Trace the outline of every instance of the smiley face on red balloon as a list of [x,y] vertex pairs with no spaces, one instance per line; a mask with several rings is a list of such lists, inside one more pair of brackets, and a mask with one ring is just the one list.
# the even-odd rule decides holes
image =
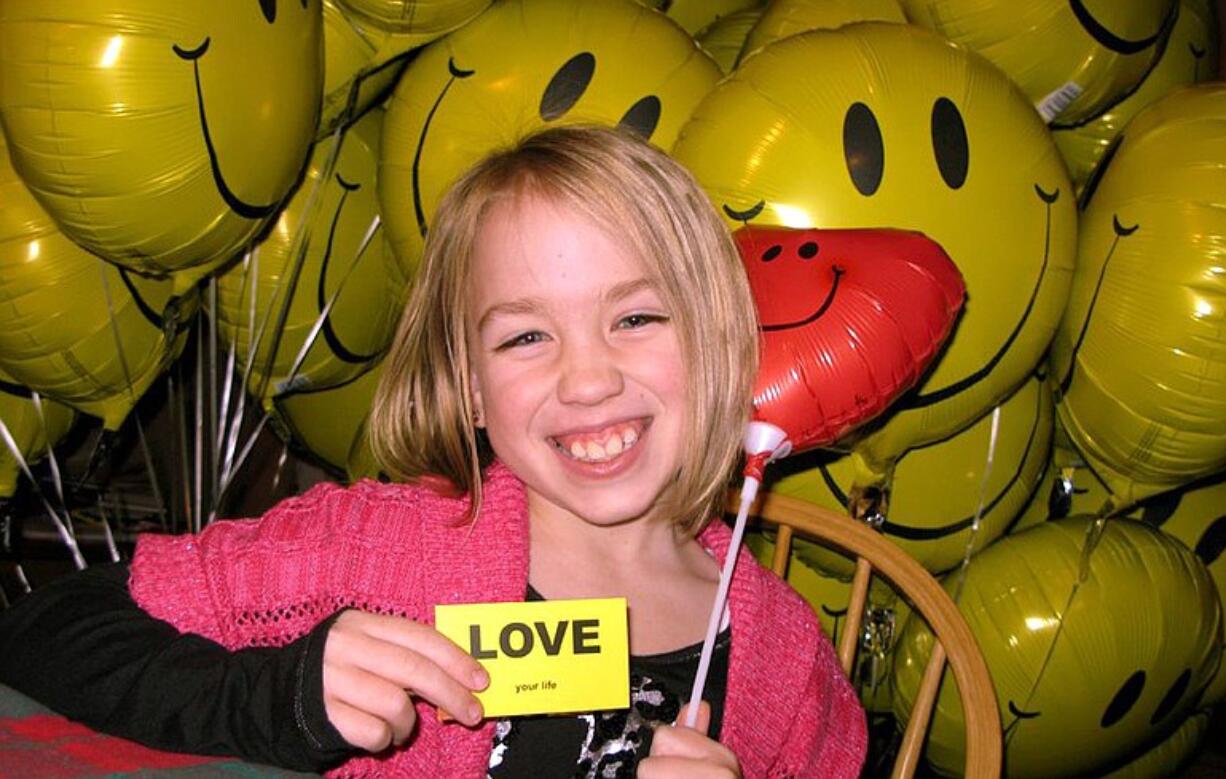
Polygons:
[[834,230],[744,227],[734,234],[757,306],[763,338],[762,360],[754,393],[755,419],[772,423],[785,431],[794,451],[829,445],[886,409],[895,398],[917,383],[951,331],[965,298],[965,284],[955,265],[938,244],[918,232],[884,229]]

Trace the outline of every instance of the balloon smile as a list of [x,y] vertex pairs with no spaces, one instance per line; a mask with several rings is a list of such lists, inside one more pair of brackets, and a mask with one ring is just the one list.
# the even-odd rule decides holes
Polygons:
[[457,79],[464,79],[472,76],[477,71],[463,69],[456,66],[453,58],[449,58],[448,67],[450,78],[436,99],[425,119],[414,155],[411,168],[412,194],[414,211],[420,234],[424,238],[428,230],[421,196],[420,175],[420,165],[426,139],[434,118],[444,98]]
[[[976,518],[972,515],[962,519],[936,527],[917,527],[896,523],[888,519],[881,525],[881,531],[885,534],[912,541],[926,541],[937,540],[957,533],[972,527]],[[1024,469],[1036,440],[1040,421],[1042,417],[1040,404],[1035,406],[1034,413],[1034,421],[1024,451],[1018,459],[1017,468],[995,496],[984,505],[981,516],[986,516],[1012,489],[1021,477]],[[838,483],[825,464],[819,467],[824,482],[831,493],[843,506],[848,506],[850,501],[846,492]],[[1036,373],[1034,378],[1040,382],[1045,379],[1046,373]],[[1042,398],[1040,392],[1035,403],[1041,404]]]
[[202,43],[194,49],[188,50],[172,44],[172,49],[179,58],[192,62],[200,122],[216,188],[227,206],[238,215],[248,219],[262,219],[272,215],[280,205],[280,201],[262,205],[249,203],[239,198],[227,184],[221,170],[218,154],[213,142],[208,124],[199,72],[199,60],[207,51],[211,40],[207,36]]
[[1084,30],[1099,44],[1112,51],[1126,55],[1138,53],[1155,44],[1174,21],[1179,3],[1172,4],[1170,13],[1153,35],[1139,40],[1129,40],[1117,36],[1100,23],[1086,7],[1083,0],[1070,0],[1070,8]]
[[[345,203],[350,193],[361,189],[360,183],[351,183],[343,179],[337,172],[334,176],[342,190],[342,194],[331,222],[317,289],[317,304],[321,315],[328,305],[327,285],[326,281],[328,266],[332,257],[335,235]],[[351,364],[360,364],[365,363],[379,356],[379,352],[367,354],[355,353],[345,346],[333,326],[329,314],[323,318],[322,335],[335,356],[342,361]],[[352,272],[353,267],[361,260],[365,250],[370,244],[364,243],[360,252],[354,259],[348,272]]]
[[1059,198],[1060,192],[1059,188],[1049,193],[1036,183],[1033,187],[1038,198],[1044,203],[1047,213],[1047,224],[1045,232],[1045,243],[1042,263],[1030,297],[1020,319],[996,353],[981,367],[973,373],[947,386],[926,392],[914,391],[898,401],[899,410],[922,408],[947,399],[970,388],[987,377],[1008,352],[1026,324],[1035,305],[1047,271],[1051,252],[1051,207]]
[[763,324],[760,328],[765,332],[774,332],[806,326],[816,321],[830,308],[838,291],[840,280],[845,273],[845,269],[839,266],[832,266],[833,282],[830,289],[825,298],[818,308],[806,318],[794,322],[774,324]]

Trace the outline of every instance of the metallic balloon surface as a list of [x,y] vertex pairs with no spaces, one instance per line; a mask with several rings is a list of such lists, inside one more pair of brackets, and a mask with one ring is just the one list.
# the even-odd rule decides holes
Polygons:
[[0,4],[0,114],[16,167],[33,193],[72,240],[114,263],[151,275],[182,271],[177,281],[180,292],[232,256],[270,221],[302,170],[319,114],[323,60],[320,0],[274,3],[245,0],[125,0],[109,3],[44,0]]
[[1067,174],[1047,130],[1013,85],[985,60],[913,26],[870,22],[792,36],[759,50],[710,93],[683,130],[673,154],[692,171],[734,228],[740,225],[837,228],[888,227],[920,231],[940,245],[957,266],[967,285],[967,303],[957,328],[928,376],[888,411],[881,425],[856,446],[881,474],[905,449],[944,438],[969,425],[1018,387],[1040,361],[1063,310],[1075,252],[1076,213]]
[[402,262],[415,263],[420,256],[425,233],[442,194],[462,171],[496,148],[506,147],[530,131],[561,123],[620,124],[667,150],[695,105],[720,77],[719,68],[683,30],[657,12],[629,0],[509,0],[498,4],[461,29],[426,48],[409,66],[390,100],[384,132],[379,175],[379,191],[389,239]]
[[[958,603],[990,668],[1005,729],[1005,773],[1011,777],[1059,777],[1095,774],[1168,737],[1197,706],[1200,693],[1221,660],[1222,615],[1211,576],[1199,559],[1180,542],[1140,522],[1109,520],[1086,563],[1086,540],[1093,518],[1071,518],[1045,523],[1001,540],[971,559]],[[963,767],[964,737],[961,705],[948,674],[939,694],[926,754],[933,767],[942,775],[954,775]],[[932,635],[919,621],[909,620],[896,650],[894,669],[895,711],[901,716],[910,709],[932,642]],[[956,592],[960,575],[954,571],[943,582],[948,592]]]
[[1178,0],[1028,0],[1023,6],[1008,0],[900,0],[910,21],[934,31],[985,56],[1019,85],[1046,120],[1061,124],[1073,124],[1089,120],[1111,106],[1137,85],[1159,57],[1174,21]]
[[374,465],[365,434],[366,424],[377,384],[382,373],[382,362],[346,384],[328,389],[288,393],[274,400],[274,425],[285,440],[305,450],[309,455],[335,473],[351,480],[378,475],[378,468]]
[[[335,141],[328,137],[316,145],[305,180],[262,243],[245,264],[237,264],[219,277],[219,329],[224,338],[235,346],[239,364],[249,368],[248,388],[268,407],[274,397],[287,391],[317,389],[343,384],[366,372],[388,347],[403,303],[406,275],[386,248],[379,222],[376,176],[382,110],[373,110],[342,134],[334,167],[327,166]],[[300,363],[299,354],[310,339],[310,346]]]
[[[12,437],[22,458],[29,464],[38,461],[69,431],[76,419],[76,413],[70,408],[49,399],[41,399],[41,414],[27,389],[14,383],[11,377],[0,370],[0,419]],[[0,440],[0,501],[12,497],[16,491],[21,470],[20,465],[4,441]]]
[[740,56],[748,35],[763,13],[762,8],[753,8],[726,15],[694,35],[696,40],[704,51],[715,61],[724,74],[732,72]]
[[757,308],[762,335],[761,359],[753,393],[754,419],[768,422],[786,431],[793,453],[831,444],[882,412],[896,397],[916,383],[949,335],[965,298],[965,286],[956,268],[939,246],[919,233],[895,230],[818,230],[745,226],[734,233]]
[[1094,119],[1075,127],[1053,129],[1053,138],[1067,163],[1075,185],[1080,188],[1089,178],[1093,170],[1131,118],[1148,105],[1176,88],[1217,78],[1219,65],[1219,30],[1214,7],[1204,0],[1180,0],[1178,15],[1169,40],[1156,65],[1147,74],[1139,86],[1125,98]]
[[836,29],[846,24],[864,21],[880,21],[906,24],[906,20],[897,0],[775,0],[770,3],[762,17],[749,34],[742,52],[742,58],[771,42],[806,31],[821,29]]
[[1061,422],[1079,451],[1112,492],[1116,510],[1226,468],[1226,250],[1226,187],[1222,185],[1221,161],[1226,159],[1226,84],[1214,83],[1180,89],[1145,109],[1130,124],[1113,156],[1084,192],[1089,199],[1081,219],[1078,265],[1068,309],[1052,346],[1051,366],[1061,396],[1056,408]]
[[[888,510],[881,532],[931,572],[947,571],[961,562],[969,547],[974,554],[1001,536],[1035,489],[1048,458],[1053,422],[1051,390],[1041,378],[1033,377],[1002,403],[997,440],[985,490],[992,422],[990,413],[949,439],[909,450],[896,462],[890,475]],[[840,456],[824,453],[810,457],[800,457],[773,465],[774,476],[782,478],[770,485],[770,490],[844,513],[856,487],[874,479],[857,453]],[[826,573],[847,578],[853,571],[846,558],[817,549],[801,555],[805,562]],[[973,525],[982,494],[984,505],[978,528]]]
[[148,279],[111,265],[67,239],[12,169],[4,135],[0,132],[0,365],[17,383],[90,414],[101,417],[108,429],[117,429],[137,400],[183,348],[186,327],[198,299],[194,291],[182,298],[174,298],[171,281]]

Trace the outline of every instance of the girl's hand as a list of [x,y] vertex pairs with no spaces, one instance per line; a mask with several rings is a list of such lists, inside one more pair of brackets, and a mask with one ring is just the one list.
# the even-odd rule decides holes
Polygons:
[[[710,707],[704,700],[700,707],[695,729],[678,725],[657,727],[654,732],[651,749],[648,758],[638,763],[637,779],[681,779],[685,778],[740,779],[741,774],[737,758],[728,748],[706,736],[710,720]],[[678,715],[677,722],[684,722],[688,707],[687,703]]]
[[343,612],[328,632],[323,655],[323,691],[327,717],[344,739],[353,745],[373,753],[404,742],[413,730],[417,718],[412,698],[421,697],[466,725],[476,726],[484,714],[472,691],[484,689],[490,683],[486,672],[471,656],[432,627],[405,618],[350,611]]

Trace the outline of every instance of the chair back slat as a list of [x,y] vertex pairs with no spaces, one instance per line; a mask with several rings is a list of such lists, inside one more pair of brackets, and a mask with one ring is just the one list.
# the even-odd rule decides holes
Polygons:
[[[987,779],[998,779],[1001,773],[1003,748],[999,707],[987,666],[967,623],[938,581],[912,558],[868,525],[799,499],[762,492],[751,508],[751,514],[779,527],[771,569],[785,577],[794,533],[836,548],[857,560],[844,632],[839,638],[839,656],[844,672],[850,676],[859,639],[869,581],[874,573],[886,579],[930,626],[936,638],[892,773],[898,779],[910,779],[917,766],[946,663],[956,678],[966,729],[966,749],[965,776]],[[734,513],[739,505],[738,495],[729,494],[729,506]]]
[[892,779],[911,779],[918,765],[922,752],[923,742],[927,732],[946,662],[945,649],[939,641],[935,641],[932,653],[925,668],[920,687],[912,707],[910,717],[901,743],[892,774]]

